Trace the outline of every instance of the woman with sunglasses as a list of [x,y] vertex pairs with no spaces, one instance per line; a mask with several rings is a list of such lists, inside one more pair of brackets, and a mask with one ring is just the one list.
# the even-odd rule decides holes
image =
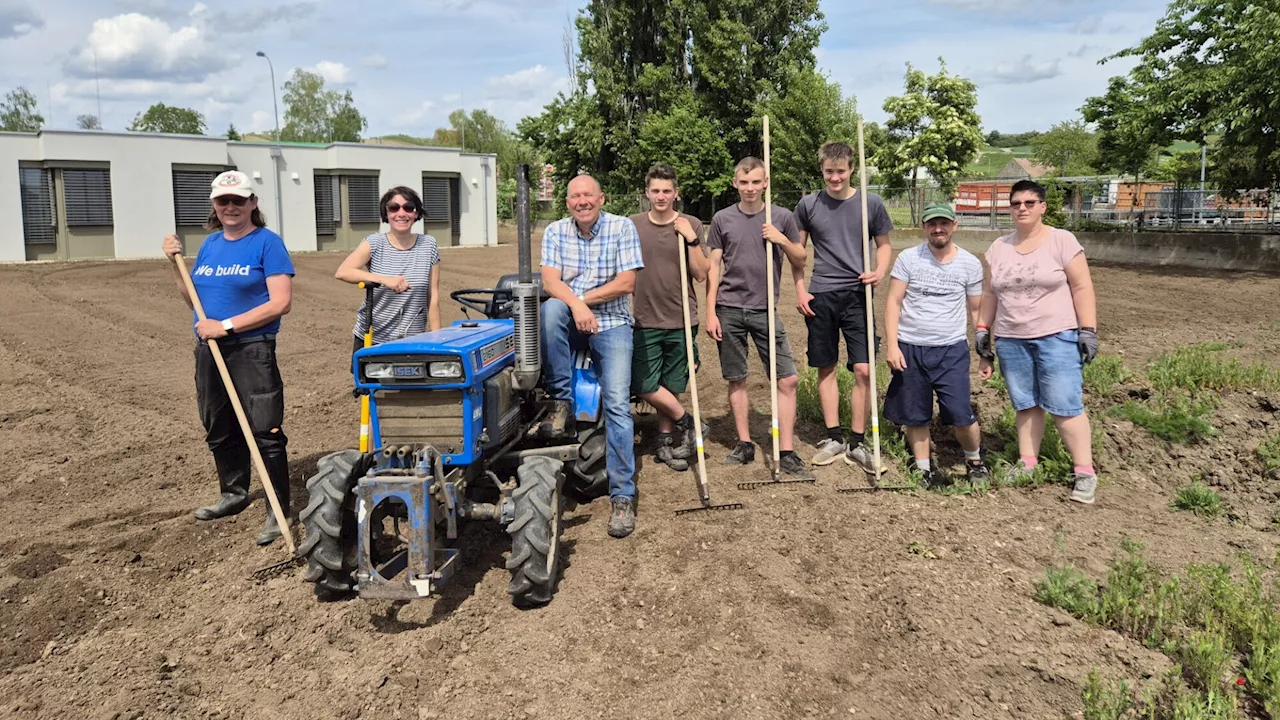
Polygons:
[[[283,385],[276,358],[276,337],[282,316],[290,311],[294,268],[282,238],[267,228],[249,178],[242,172],[228,170],[212,181],[211,210],[205,229],[214,231],[203,241],[191,272],[193,284],[208,318],[193,321],[198,342],[195,348],[195,377],[198,408],[219,477],[221,497],[215,504],[195,510],[195,518],[203,521],[238,514],[250,504],[250,454],[207,342],[216,340],[245,411],[273,487],[287,518],[290,509],[289,474],[286,450],[287,438],[282,427],[284,412]],[[269,545],[283,534],[268,507],[266,524],[256,538],[258,545]],[[168,235],[161,246],[170,259],[183,251],[177,235]],[[183,300],[193,306],[176,263],[173,271]]]
[[1092,457],[1090,424],[1083,403],[1083,366],[1094,359],[1098,350],[1095,293],[1083,249],[1073,234],[1044,224],[1046,188],[1028,179],[1012,185],[1010,203],[1015,232],[997,239],[985,254],[992,276],[981,302],[975,345],[981,360],[980,377],[990,378],[996,355],[1015,413],[1020,460],[1012,471],[1016,475],[1029,474],[1036,468],[1047,413],[1051,414],[1063,441],[1074,462],[1074,486],[1069,499],[1086,504],[1094,502],[1097,480]]
[[[381,198],[379,207],[381,220],[389,224],[389,232],[368,235],[344,261],[335,274],[338,279],[354,284],[365,282],[380,283],[384,288],[373,293],[373,342],[377,344],[440,328],[439,273],[434,269],[440,262],[437,241],[431,236],[413,232],[412,226],[423,215],[421,197],[411,188],[400,186],[387,191]],[[363,346],[363,337],[367,328],[364,303],[355,316],[353,351]]]

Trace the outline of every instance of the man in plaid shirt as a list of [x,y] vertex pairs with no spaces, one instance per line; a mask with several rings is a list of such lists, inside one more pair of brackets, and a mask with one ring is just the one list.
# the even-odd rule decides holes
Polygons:
[[541,307],[542,350],[548,390],[556,405],[539,431],[544,438],[575,435],[571,382],[574,347],[588,346],[601,384],[607,445],[606,460],[612,509],[607,533],[616,538],[626,537],[635,529],[634,435],[630,396],[633,337],[630,302],[638,270],[644,268],[637,229],[629,218],[601,212],[606,199],[599,183],[587,174],[573,178],[567,189],[567,205],[572,217],[553,222],[545,231],[541,254],[542,289],[551,297]]

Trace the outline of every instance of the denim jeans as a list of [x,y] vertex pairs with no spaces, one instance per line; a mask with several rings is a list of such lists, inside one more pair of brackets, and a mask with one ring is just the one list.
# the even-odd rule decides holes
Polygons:
[[635,498],[635,446],[630,394],[633,347],[633,331],[630,325],[622,325],[602,333],[586,335],[576,329],[571,310],[564,302],[553,298],[542,303],[540,314],[543,361],[548,393],[556,400],[571,402],[573,397],[571,385],[575,349],[588,347],[601,386],[607,446],[606,461],[611,498],[624,497]]
[[1002,373],[1013,408],[1020,411],[1039,406],[1052,415],[1062,417],[1073,417],[1084,413],[1082,385],[1083,364],[1077,344],[1078,331],[1073,329],[1034,339],[997,338],[995,343]]

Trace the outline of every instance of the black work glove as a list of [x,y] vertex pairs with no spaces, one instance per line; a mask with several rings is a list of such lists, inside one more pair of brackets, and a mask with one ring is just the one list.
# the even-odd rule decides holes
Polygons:
[[1096,358],[1098,351],[1098,337],[1096,331],[1091,328],[1081,328],[1078,332],[1078,339],[1077,343],[1083,364],[1088,364]]
[[994,361],[995,355],[992,345],[992,340],[990,330],[986,329],[978,329],[975,333],[975,351],[978,356],[984,359]]

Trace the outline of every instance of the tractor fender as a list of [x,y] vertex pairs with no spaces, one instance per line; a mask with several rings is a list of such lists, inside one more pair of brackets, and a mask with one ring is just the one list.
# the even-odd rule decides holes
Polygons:
[[600,416],[602,397],[602,392],[596,370],[593,365],[589,364],[585,367],[574,367],[572,377],[573,404],[575,417],[578,422],[595,423]]

